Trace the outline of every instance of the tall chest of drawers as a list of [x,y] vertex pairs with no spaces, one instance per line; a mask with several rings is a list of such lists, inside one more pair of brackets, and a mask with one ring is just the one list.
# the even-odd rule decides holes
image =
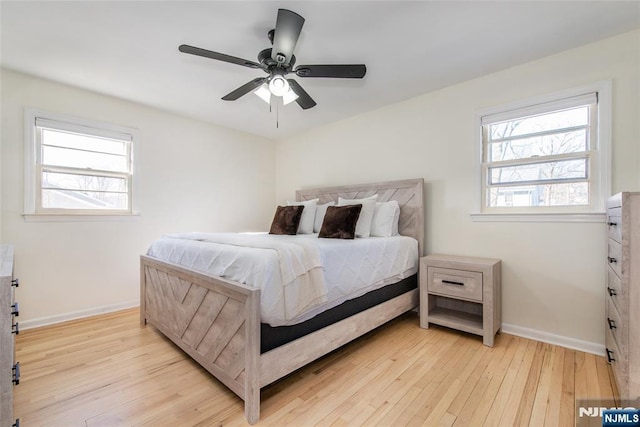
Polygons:
[[19,426],[19,421],[13,418],[13,386],[19,382],[19,365],[15,360],[15,336],[18,332],[18,324],[15,320],[19,313],[17,304],[14,299],[14,288],[18,286],[18,281],[13,276],[14,252],[13,247],[9,245],[0,245],[0,427]]
[[623,192],[608,198],[607,205],[608,249],[607,254],[608,267],[607,276],[606,309],[606,332],[605,339],[607,356],[618,387],[620,398],[625,399],[640,398],[640,192]]

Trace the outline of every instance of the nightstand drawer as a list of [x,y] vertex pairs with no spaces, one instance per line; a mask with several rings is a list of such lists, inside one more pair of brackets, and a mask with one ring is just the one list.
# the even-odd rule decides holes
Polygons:
[[483,300],[482,291],[482,273],[477,272],[434,267],[428,267],[428,281],[427,285],[428,291],[447,296],[454,296],[460,298],[481,302]]

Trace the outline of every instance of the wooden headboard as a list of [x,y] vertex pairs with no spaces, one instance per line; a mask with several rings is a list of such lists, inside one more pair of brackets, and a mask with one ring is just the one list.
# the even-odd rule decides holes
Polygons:
[[319,198],[319,205],[332,201],[337,202],[339,197],[350,199],[363,198],[378,194],[378,201],[382,202],[396,200],[400,205],[399,234],[413,237],[418,241],[420,257],[424,254],[424,225],[423,178],[415,179],[352,185],[305,189],[296,191],[296,201],[304,201]]

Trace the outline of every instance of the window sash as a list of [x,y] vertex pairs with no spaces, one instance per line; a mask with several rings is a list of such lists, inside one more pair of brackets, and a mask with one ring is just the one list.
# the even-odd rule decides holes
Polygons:
[[[36,178],[37,191],[35,195],[36,199],[36,213],[90,213],[94,212],[99,213],[128,213],[132,212],[132,174],[128,173],[106,172],[76,168],[60,167],[51,167],[39,164],[36,168],[37,173]],[[43,175],[48,172],[81,175],[93,177],[119,178],[124,180],[127,188],[123,191],[110,191],[90,189],[62,188],[55,188],[55,190],[79,193],[87,192],[90,193],[105,193],[122,194],[126,195],[126,207],[121,209],[117,208],[88,208],[84,209],[76,208],[69,208],[47,207],[43,207],[42,194],[43,190],[53,189],[52,187],[48,187],[43,184]]]
[[[557,183],[574,182],[589,181],[589,157],[581,157],[577,158],[565,159],[559,161],[555,160],[551,161],[544,161],[532,162],[525,164],[520,164],[493,166],[488,167],[487,179],[487,187],[506,187],[511,186],[534,185]],[[541,165],[545,165],[555,163],[565,163],[579,161],[582,160],[584,163],[584,172],[582,176],[548,178],[532,179],[527,179],[519,181],[514,180],[508,181],[494,181],[493,178],[492,171],[496,169],[513,168],[528,166]]]
[[[91,177],[106,178],[121,179],[126,183],[125,190],[119,191],[115,191],[111,190],[106,192],[114,192],[129,193],[129,183],[131,180],[131,174],[124,173],[97,171],[93,170],[89,171],[82,169],[59,167],[51,167],[42,165],[40,168],[40,175],[41,177],[46,173],[76,175]],[[42,184],[39,188],[58,188],[62,189],[83,191],[83,189],[79,188],[46,187]],[[88,189],[85,191],[99,192],[104,190]]]

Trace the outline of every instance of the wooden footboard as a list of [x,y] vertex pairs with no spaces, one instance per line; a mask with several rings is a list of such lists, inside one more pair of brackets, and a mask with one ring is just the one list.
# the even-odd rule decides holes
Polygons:
[[212,278],[178,266],[161,262],[146,256],[141,256],[141,324],[150,323],[164,334],[225,385],[245,401],[245,415],[249,423],[256,423],[259,418],[260,388],[259,362],[260,352],[260,290],[219,278]]

